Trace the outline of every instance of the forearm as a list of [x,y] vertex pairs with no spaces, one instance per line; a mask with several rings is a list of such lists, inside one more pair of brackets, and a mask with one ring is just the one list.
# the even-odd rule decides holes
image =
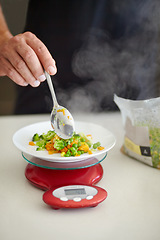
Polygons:
[[3,13],[1,5],[0,6],[0,43],[1,43],[7,39],[11,38],[12,36],[11,32],[10,32],[8,27],[4,16]]

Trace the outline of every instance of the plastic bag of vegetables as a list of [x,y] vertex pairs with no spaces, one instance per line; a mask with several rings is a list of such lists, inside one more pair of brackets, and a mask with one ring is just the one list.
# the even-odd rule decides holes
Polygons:
[[123,145],[121,149],[123,153],[155,168],[160,168],[160,98],[156,98],[145,100],[130,100],[118,97],[117,95],[114,95],[114,100],[121,112],[125,132],[124,141]]

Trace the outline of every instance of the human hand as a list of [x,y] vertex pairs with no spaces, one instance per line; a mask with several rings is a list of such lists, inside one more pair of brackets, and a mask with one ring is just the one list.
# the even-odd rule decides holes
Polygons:
[[52,57],[47,48],[35,35],[30,32],[24,32],[26,33],[19,34],[15,36],[10,36],[0,41],[0,76],[4,76],[6,75],[16,83],[22,86],[27,86],[29,83],[33,87],[37,87],[42,82],[46,79],[44,73],[44,69],[51,75],[55,75],[57,71],[54,59]]

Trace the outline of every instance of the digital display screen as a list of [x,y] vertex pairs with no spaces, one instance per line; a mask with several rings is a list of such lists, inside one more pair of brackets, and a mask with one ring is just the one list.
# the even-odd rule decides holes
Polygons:
[[86,194],[86,192],[84,188],[80,188],[76,189],[66,189],[64,190],[66,195],[81,195]]

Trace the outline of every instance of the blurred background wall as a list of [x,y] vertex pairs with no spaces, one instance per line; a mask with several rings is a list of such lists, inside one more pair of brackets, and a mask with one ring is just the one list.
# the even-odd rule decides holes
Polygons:
[[[1,5],[9,28],[13,35],[15,35],[22,32],[25,24],[26,14],[28,4],[28,0],[0,0]],[[0,115],[9,115],[13,114],[13,110],[15,98],[15,83],[14,83],[7,77],[0,77]]]

